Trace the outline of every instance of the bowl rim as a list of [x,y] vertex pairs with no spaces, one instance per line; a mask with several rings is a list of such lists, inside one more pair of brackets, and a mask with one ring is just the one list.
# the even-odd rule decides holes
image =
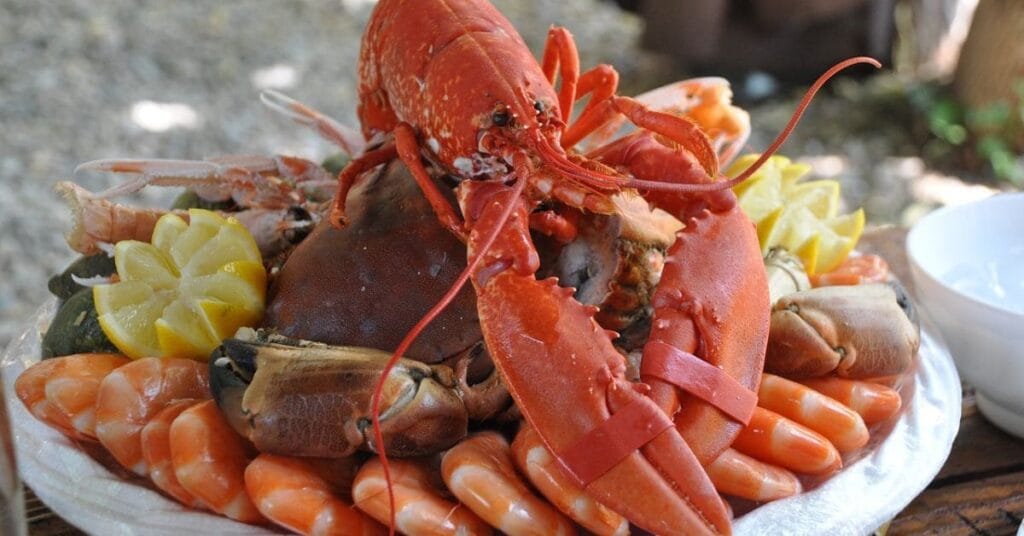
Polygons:
[[1024,191],[1020,192],[1012,192],[998,193],[982,199],[966,203],[945,206],[928,213],[916,222],[910,229],[907,236],[905,246],[907,257],[913,267],[917,269],[912,272],[914,277],[920,274],[939,287],[969,302],[990,313],[1008,316],[1014,319],[1024,319],[1024,313],[981,299],[956,288],[943,281],[924,265],[915,254],[915,249],[919,249],[924,246],[914,246],[920,239],[914,240],[925,232],[921,230],[923,226],[947,216],[951,213],[967,210],[978,205],[995,200],[1000,203],[1009,202],[1007,198],[1018,198],[1024,202]]

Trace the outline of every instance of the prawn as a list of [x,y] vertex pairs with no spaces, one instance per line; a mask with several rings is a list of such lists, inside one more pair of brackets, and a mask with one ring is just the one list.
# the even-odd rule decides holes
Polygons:
[[444,455],[441,466],[442,475],[447,486],[460,501],[493,526],[503,532],[512,535],[555,535],[576,534],[573,524],[552,506],[535,495],[520,478],[514,467],[509,445],[505,439],[495,432],[487,431],[463,440]]
[[[431,536],[464,535],[484,535],[493,533],[491,528],[467,507],[443,498],[431,482],[430,473],[420,464],[411,460],[398,459],[390,461],[390,483],[394,501],[391,502],[382,463],[377,459],[370,459],[361,467],[353,485],[353,499],[357,507],[382,523],[390,524],[393,518],[395,528],[402,533]],[[392,517],[391,503],[396,507]]]
[[324,479],[314,464],[305,459],[261,453],[245,468],[244,479],[247,492],[263,515],[279,525],[304,535],[378,535],[386,532],[383,526],[362,512],[341,500],[331,483]]
[[142,476],[146,476],[150,469],[143,456],[140,434],[146,423],[172,401],[185,398],[210,399],[210,394],[207,364],[185,359],[142,358],[127,364],[108,374],[99,385],[96,401],[96,435],[100,442],[121,465]]
[[176,478],[183,488],[196,497],[212,510],[233,519],[247,523],[259,523],[267,521],[247,494],[244,476],[246,468],[254,456],[254,449],[232,429],[213,400],[205,400],[186,409],[172,422],[168,434],[171,458]]

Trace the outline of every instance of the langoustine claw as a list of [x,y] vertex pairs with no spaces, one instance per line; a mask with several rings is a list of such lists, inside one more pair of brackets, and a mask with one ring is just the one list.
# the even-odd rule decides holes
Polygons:
[[[236,431],[253,442],[260,451],[300,456],[347,457],[360,448],[377,450],[369,430],[371,392],[390,354],[382,351],[356,347],[337,347],[305,342],[298,346],[228,339],[216,350],[210,361],[213,390],[219,404]],[[412,360],[402,360],[389,376],[385,389],[387,396],[381,419],[388,453],[397,456],[413,456],[434,453],[451,446],[467,433],[468,413],[454,386],[453,372],[447,367],[426,365]]]
[[805,378],[834,373],[845,378],[866,378],[901,374],[909,368],[920,345],[919,328],[913,308],[904,291],[896,283],[822,287],[782,296],[773,306],[770,333],[765,362],[765,371],[791,378]]

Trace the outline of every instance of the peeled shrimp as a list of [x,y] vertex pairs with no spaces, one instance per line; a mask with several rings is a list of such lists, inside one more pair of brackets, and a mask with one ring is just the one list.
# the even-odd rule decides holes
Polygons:
[[96,402],[96,435],[100,442],[120,464],[136,473],[144,476],[148,474],[148,466],[143,458],[140,434],[144,425],[170,402],[184,398],[207,399],[211,397],[207,364],[185,359],[142,358],[134,361],[115,370],[105,377],[99,387]]
[[887,386],[871,382],[831,377],[800,380],[803,384],[812,389],[838,401],[859,414],[868,426],[889,419],[898,412],[901,406],[901,398],[898,392]]
[[143,457],[149,468],[149,477],[157,487],[186,506],[194,508],[200,508],[204,507],[203,503],[181,486],[176,477],[171,457],[169,438],[169,430],[172,423],[182,412],[201,401],[193,399],[184,399],[170,403],[150,419],[141,430],[140,439]]
[[16,394],[32,415],[52,427],[74,439],[88,440],[92,439],[76,431],[69,417],[46,398],[46,383],[55,371],[63,366],[63,358],[53,358],[41,361],[23,371],[16,380],[14,385]]
[[279,525],[304,535],[368,535],[385,534],[385,528],[370,517],[339,499],[328,481],[321,477],[315,466],[303,459],[263,453],[250,463],[244,472],[246,490],[262,514]]
[[853,451],[866,445],[869,435],[866,425],[860,415],[841,403],[815,390],[790,380],[772,374],[764,373],[758,393],[758,405],[775,412],[807,427],[826,437],[841,453]]
[[[430,476],[425,468],[413,461],[398,459],[389,460],[390,473],[396,508],[395,519],[396,529],[403,534],[432,536],[492,534],[492,529],[474,513],[463,505],[445,500],[430,482]],[[360,470],[353,485],[353,498],[357,507],[385,525],[391,524],[391,512],[387,486],[380,461],[374,458],[367,461]]]
[[745,499],[762,502],[776,500],[802,492],[802,486],[796,475],[785,469],[758,461],[729,447],[719,457],[706,467],[707,472],[716,489],[721,493]]
[[777,465],[796,472],[815,475],[832,473],[842,466],[840,455],[833,444],[820,434],[808,428],[769,410],[757,406],[748,425],[742,428],[731,446],[742,453],[767,463]]
[[497,529],[512,536],[530,535],[576,534],[573,524],[552,506],[532,492],[517,474],[512,461],[510,447],[506,440],[498,433],[487,431],[467,438],[449,450],[442,459],[442,476],[450,491],[464,504]]
[[246,491],[244,476],[245,470],[251,460],[250,447],[231,427],[223,416],[213,400],[206,400],[183,411],[172,423],[169,430],[169,442],[172,462],[177,479],[183,488],[196,497],[212,510],[233,519],[247,523],[257,523],[265,521]]
[[539,435],[528,425],[524,423],[512,444],[512,452],[518,467],[543,496],[557,508],[588,530],[600,536],[624,536],[629,534],[629,523],[624,517],[597,502],[566,476],[562,470],[555,466],[555,460],[540,440]]
[[74,429],[86,437],[96,438],[95,426],[96,422],[95,409],[98,391],[101,381],[114,370],[131,362],[128,358],[118,354],[77,354],[60,358],[63,364],[55,370],[46,381],[45,388],[46,399],[67,417]]

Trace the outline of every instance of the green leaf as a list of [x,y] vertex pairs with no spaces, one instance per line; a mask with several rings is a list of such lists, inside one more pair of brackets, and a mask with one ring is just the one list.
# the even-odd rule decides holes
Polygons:
[[970,110],[966,113],[965,118],[966,125],[973,130],[992,130],[999,129],[1007,125],[1011,117],[1011,106],[1005,101],[1000,100],[976,109]]

